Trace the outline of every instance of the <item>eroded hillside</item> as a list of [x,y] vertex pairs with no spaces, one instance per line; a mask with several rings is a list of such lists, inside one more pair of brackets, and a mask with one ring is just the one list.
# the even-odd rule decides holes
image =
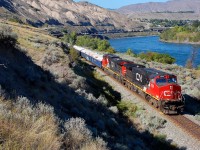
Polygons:
[[89,31],[94,32],[106,32],[111,31],[115,32],[124,31],[131,31],[140,26],[140,23],[127,18],[124,15],[116,13],[86,2],[81,2],[77,3],[71,0],[58,0],[60,1],[52,0],[1,0],[0,4],[2,10],[4,9],[8,11],[7,13],[13,13],[14,16],[19,18],[23,21],[30,24],[37,25],[42,25],[46,24],[53,25],[64,25],[75,29],[77,27],[79,28],[76,30],[81,30],[85,32]]

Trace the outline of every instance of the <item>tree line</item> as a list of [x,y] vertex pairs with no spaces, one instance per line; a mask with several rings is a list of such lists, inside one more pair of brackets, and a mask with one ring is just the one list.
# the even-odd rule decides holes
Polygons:
[[189,24],[182,26],[176,26],[173,28],[169,29],[165,31],[160,35],[160,39],[166,41],[184,42],[200,42],[200,21],[197,20],[192,23],[193,24]]
[[78,36],[77,35],[75,32],[73,32],[69,34],[65,34],[63,38],[63,41],[70,44],[71,45],[76,45],[86,47],[91,49],[94,50],[102,51],[103,52],[113,53],[117,52],[111,47],[110,42],[104,39],[100,39],[96,37],[95,38],[88,35]]

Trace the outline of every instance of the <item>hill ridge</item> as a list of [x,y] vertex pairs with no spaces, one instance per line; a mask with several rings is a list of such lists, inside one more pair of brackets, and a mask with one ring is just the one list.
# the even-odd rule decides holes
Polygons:
[[127,14],[132,18],[138,17],[138,15],[142,17],[140,18],[155,19],[169,19],[180,20],[180,18],[184,20],[184,19],[187,20],[187,19],[192,20],[200,19],[200,1],[196,0],[169,0],[171,1],[163,2],[151,2],[145,3],[135,4],[124,6],[116,10],[118,12],[123,14]]
[[109,32],[132,31],[135,27],[141,26],[141,24],[128,18],[122,14],[112,11],[106,9],[95,5],[90,3],[82,2],[75,2],[71,0],[65,0],[67,1],[61,0],[58,1],[54,0],[6,0],[8,1],[2,0],[0,3],[0,8],[4,8],[10,12],[14,13],[17,17],[23,18],[20,20],[26,20],[30,24],[37,25],[41,26],[45,24],[54,25],[60,25],[74,27],[78,27],[82,30],[96,32]]

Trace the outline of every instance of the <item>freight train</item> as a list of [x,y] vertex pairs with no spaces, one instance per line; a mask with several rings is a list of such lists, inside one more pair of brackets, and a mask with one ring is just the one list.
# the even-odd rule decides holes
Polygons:
[[144,97],[147,101],[159,109],[165,114],[182,113],[184,108],[184,99],[181,92],[181,86],[177,82],[177,78],[175,75],[171,74],[151,68],[147,68],[144,66],[131,61],[122,59],[118,56],[111,54],[100,54],[94,51],[78,46],[74,46],[79,55],[96,66],[100,68],[120,82],[122,84],[132,91],[133,91]]

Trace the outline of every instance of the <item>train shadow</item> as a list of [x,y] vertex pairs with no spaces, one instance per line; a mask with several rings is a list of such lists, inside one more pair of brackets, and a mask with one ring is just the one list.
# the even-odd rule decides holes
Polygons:
[[112,86],[111,86],[106,82],[96,73],[95,72],[95,66],[84,61],[79,60],[79,65],[76,65],[73,69],[76,74],[85,78],[86,78],[86,82],[90,85],[90,89],[89,87],[88,91],[92,92],[93,95],[97,98],[101,95],[103,94],[108,101],[109,102],[109,106],[113,106],[112,105],[116,106],[121,99],[121,94],[118,92],[114,90],[113,90]]
[[[25,53],[18,49],[14,48],[10,49],[1,47],[0,52],[0,64],[4,64],[0,66],[0,80],[1,90],[3,89],[5,91],[4,96],[8,99],[15,101],[17,97],[27,97],[33,105],[39,102],[42,102],[49,105],[54,108],[54,112],[57,117],[63,122],[73,117],[79,117],[83,118],[86,122],[87,126],[92,132],[95,137],[102,137],[107,143],[109,149],[135,149],[139,147],[141,149],[146,149],[146,148],[155,150],[160,149],[160,146],[163,150],[174,149],[179,149],[176,147],[172,146],[170,142],[166,142],[163,138],[155,138],[151,133],[147,132],[140,133],[140,132],[136,130],[134,125],[130,121],[127,117],[115,114],[111,111],[104,105],[89,100],[78,94],[66,83],[61,83],[57,82],[56,77],[50,72],[42,68],[34,63]],[[114,105],[116,103],[121,99],[120,94],[115,91],[107,84],[103,81],[99,81],[87,76],[90,72],[87,70],[84,72],[78,68],[74,68],[75,72],[85,77],[89,85],[94,88],[88,88],[88,91],[93,90],[93,94],[98,97],[105,90],[103,87],[106,86],[106,89],[114,95],[114,97],[107,95],[107,98],[114,101],[112,104],[110,101],[110,105]],[[94,90],[96,88],[96,84],[104,85],[102,87],[102,88]],[[93,66],[88,66],[92,70]]]
[[183,114],[195,115],[200,114],[200,101],[190,96],[190,95],[185,94],[183,95],[185,99],[185,110]]

